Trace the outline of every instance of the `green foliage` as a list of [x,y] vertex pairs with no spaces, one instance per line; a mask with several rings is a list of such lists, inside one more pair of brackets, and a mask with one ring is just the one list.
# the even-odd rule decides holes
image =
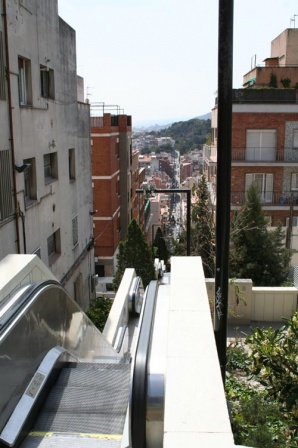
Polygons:
[[204,175],[200,179],[198,185],[194,187],[192,191],[193,197],[197,199],[193,204],[191,213],[192,221],[191,244],[191,255],[197,255],[201,256],[205,275],[205,277],[214,277],[215,239],[215,231],[209,193],[206,179]]
[[273,88],[277,88],[277,76],[273,73],[271,73],[269,85],[269,87]]
[[258,328],[245,340],[251,348],[252,358],[251,372],[259,377],[260,383],[264,385],[269,394],[275,399],[277,399],[286,410],[294,415],[298,420],[298,358],[297,354],[298,350],[298,311],[286,323],[283,327],[277,330],[270,328],[266,330]]
[[142,231],[138,225],[135,219],[133,219],[128,227],[126,240],[120,242],[118,247],[119,251],[117,255],[117,262],[118,260],[117,270],[114,277],[113,284],[114,290],[117,290],[121,282],[124,272],[126,268],[134,268],[138,277],[139,275],[142,280],[144,288],[146,288],[150,281],[155,278],[155,272],[154,263],[152,259],[152,253],[150,248]]
[[112,301],[110,299],[102,297],[97,298],[91,302],[89,310],[86,313],[87,315],[97,328],[101,331],[103,331],[106,322],[112,305]]
[[251,278],[255,286],[279,286],[286,280],[289,272],[289,264],[292,252],[285,247],[283,242],[284,236],[281,225],[272,231],[268,230],[267,223],[267,219],[262,209],[258,189],[256,185],[252,184],[247,193],[247,200],[243,207],[234,216],[232,223],[231,241],[232,245],[230,253],[230,276],[236,278]]
[[[191,227],[190,250],[192,256],[201,256],[204,270],[205,277],[214,278],[215,250],[215,229],[207,184],[205,176],[202,176],[197,186],[194,186],[192,193]],[[182,256],[187,254],[187,233],[185,229],[183,229],[179,236],[179,241],[173,240],[173,254],[176,256]]]
[[249,371],[249,367],[250,363],[249,358],[247,352],[244,348],[243,345],[239,344],[235,343],[237,344],[231,345],[227,348],[227,370],[230,371],[241,370],[244,372],[248,373]]
[[157,137],[165,136],[172,137],[175,141],[175,149],[180,151],[181,155],[200,147],[204,144],[206,140],[206,136],[211,133],[211,119],[203,120],[195,118],[190,120],[186,121],[177,122],[173,124],[168,128],[157,133]]
[[159,258],[159,260],[163,260],[165,264],[166,264],[169,258],[169,252],[167,248],[166,242],[163,235],[162,231],[161,231],[160,227],[158,227],[153,244],[153,257],[155,258]]
[[[262,388],[259,379],[259,375],[255,375],[252,368],[252,356],[242,345],[236,344],[228,347],[227,354],[227,364],[226,395],[231,405],[232,419],[232,424],[235,441],[238,444],[252,446],[258,448],[269,447],[280,448],[297,446],[297,421],[294,414],[284,409],[284,406],[268,392],[267,387]],[[255,352],[252,353],[254,358]]]
[[284,88],[290,88],[291,80],[288,78],[281,78],[281,82]]

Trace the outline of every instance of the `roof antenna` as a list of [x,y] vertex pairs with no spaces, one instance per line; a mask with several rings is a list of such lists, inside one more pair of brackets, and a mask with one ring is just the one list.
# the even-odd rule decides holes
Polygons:
[[298,15],[294,14],[294,15],[290,20],[290,28],[293,21],[294,25],[293,27],[295,30],[295,20],[297,19],[295,19]]

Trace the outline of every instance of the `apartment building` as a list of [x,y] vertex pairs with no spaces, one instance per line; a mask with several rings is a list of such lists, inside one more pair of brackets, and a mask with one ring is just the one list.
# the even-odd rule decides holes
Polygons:
[[[232,156],[231,179],[231,211],[239,208],[245,201],[247,191],[252,182],[258,185],[263,209],[271,219],[271,224],[275,226],[280,221],[284,226],[288,224],[290,215],[294,217],[293,221],[294,225],[298,220],[298,113],[297,90],[290,88],[269,88],[272,80],[271,74],[277,73],[275,79],[283,75],[283,80],[291,77],[295,84],[298,78],[293,77],[293,73],[298,74],[298,30],[286,30],[276,39],[272,43],[272,57],[277,65],[268,65],[267,59],[265,67],[257,67],[249,75],[253,81],[247,83],[247,75],[244,76],[245,89],[233,89],[232,124]],[[204,170],[209,182],[216,184],[217,142],[217,104],[212,111],[212,141],[210,146],[204,145]],[[279,71],[282,63],[282,75]],[[292,53],[290,58],[288,52]]]
[[0,260],[10,253],[37,254],[80,305],[86,308],[94,290],[92,269],[94,265],[89,211],[92,205],[90,133],[89,128],[89,106],[83,103],[83,80],[76,75],[76,48],[75,31],[59,17],[57,0],[49,2],[45,0],[7,0],[1,3],[0,36],[0,251]]
[[92,172],[93,192],[93,221],[95,252],[95,271],[100,276],[113,276],[117,261],[116,257],[119,242],[125,239],[128,226],[133,218],[140,222],[140,216],[142,216],[141,227],[144,227],[144,213],[139,212],[144,209],[144,198],[135,191],[139,188],[144,179],[144,173],[139,172],[138,161],[139,152],[132,149],[131,135],[132,129],[132,123],[131,116],[123,115],[114,115],[105,112],[101,117],[91,117]]

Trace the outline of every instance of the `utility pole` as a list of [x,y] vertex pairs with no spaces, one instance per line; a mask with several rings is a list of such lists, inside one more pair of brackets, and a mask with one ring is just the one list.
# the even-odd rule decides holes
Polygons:
[[217,158],[217,196],[216,219],[216,257],[215,290],[214,330],[223,382],[225,384],[227,325],[229,272],[230,215],[231,168],[232,121],[232,90],[233,58],[233,0],[219,0],[219,23],[218,46],[218,135]]

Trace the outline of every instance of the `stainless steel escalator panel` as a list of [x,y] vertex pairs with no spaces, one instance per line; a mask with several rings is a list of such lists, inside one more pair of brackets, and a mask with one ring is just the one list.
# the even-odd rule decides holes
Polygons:
[[128,403],[130,382],[130,364],[91,364],[79,363],[63,369],[59,378],[49,394],[37,419],[32,429],[33,432],[76,433],[109,434],[122,436]]
[[[96,363],[98,358],[107,358],[107,362],[120,363],[122,359],[111,346],[82,311],[61,286],[55,282],[35,285],[33,293],[23,292],[27,296],[19,298],[22,304],[17,313],[10,316],[0,333],[0,432],[1,432],[24,392],[45,355],[54,347],[58,345],[62,347],[78,359]],[[12,301],[15,308],[17,302]],[[5,320],[5,314],[1,317]]]

